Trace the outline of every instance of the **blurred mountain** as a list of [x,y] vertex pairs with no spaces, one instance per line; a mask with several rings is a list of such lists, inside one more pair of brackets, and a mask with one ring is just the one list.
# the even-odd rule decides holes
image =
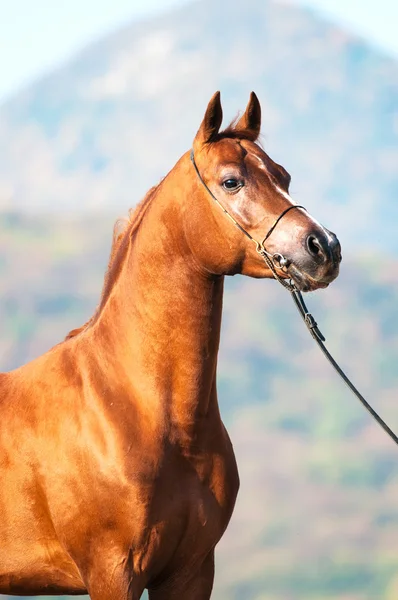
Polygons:
[[263,105],[264,147],[293,174],[292,190],[296,198],[340,234],[344,248],[369,246],[385,252],[398,252],[395,229],[398,213],[398,65],[367,45],[297,5],[266,0],[231,0],[226,10],[224,0],[201,0],[154,20],[132,24],[88,48],[68,64],[10,100],[0,111],[0,208],[11,210],[73,212],[106,210],[115,214],[135,204],[170,168],[191,143],[211,94],[218,88],[222,91],[227,121],[245,107],[251,88],[257,92]]
[[[264,110],[263,147],[293,174],[292,194],[341,238],[344,258],[340,277],[327,290],[308,296],[308,303],[337,359],[394,430],[398,431],[398,238],[396,234],[398,177],[398,65],[364,43],[296,5],[260,0],[202,0],[160,18],[130,26],[88,48],[74,60],[0,107],[0,370],[11,369],[46,351],[92,314],[98,301],[111,241],[113,220],[135,204],[170,168],[191,143],[212,92],[222,90],[226,123],[245,107],[251,88],[258,93]],[[218,549],[214,600],[396,600],[398,596],[398,464],[396,448],[337,379],[307,333],[287,293],[274,282],[232,278],[226,288],[219,366],[219,394],[223,418],[228,425],[237,455],[242,484],[234,517]]]

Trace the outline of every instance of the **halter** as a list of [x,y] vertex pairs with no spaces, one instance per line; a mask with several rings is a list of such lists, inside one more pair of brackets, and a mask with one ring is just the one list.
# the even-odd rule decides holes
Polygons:
[[261,255],[277,281],[291,293],[294,302],[309,331],[316,342],[327,359],[349,388],[370,414],[398,446],[398,437],[389,427],[364,398],[350,380],[329,352],[324,344],[325,338],[320,331],[314,318],[307,308],[301,293],[297,288],[292,280],[288,280],[281,278],[277,272],[277,269],[285,272],[288,265],[288,261],[282,254],[278,253],[271,254],[265,248],[264,243],[270,236],[281,219],[292,209],[299,208],[306,210],[304,206],[296,205],[290,206],[279,215],[261,242],[252,237],[235,219],[219,201],[209,188],[203,179],[199,171],[194,158],[194,151],[191,150],[190,158],[200,181],[212,198],[225,214],[243,234],[255,244],[257,253]]
[[286,208],[276,219],[261,242],[257,240],[247,231],[243,228],[221,203],[206,184],[201,175],[195,161],[193,148],[190,154],[190,158],[200,181],[212,198],[230,220],[246,237],[256,245],[256,252],[261,255],[275,277],[284,287],[290,291],[297,290],[292,280],[288,280],[281,278],[277,272],[277,268],[285,273],[289,261],[280,253],[276,253],[272,254],[267,251],[264,245],[265,241],[269,238],[272,233],[281,219],[291,210],[300,208],[306,210],[304,206],[298,205],[292,205]]

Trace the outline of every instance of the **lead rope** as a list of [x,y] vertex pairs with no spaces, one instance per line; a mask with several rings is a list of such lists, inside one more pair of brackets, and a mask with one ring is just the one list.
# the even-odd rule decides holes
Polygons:
[[295,304],[305,323],[312,336],[327,359],[348,387],[371,415],[390,437],[398,446],[398,437],[371,406],[353,384],[335,360],[326,347],[324,343],[325,339],[319,330],[316,322],[311,313],[309,313],[301,293],[298,289],[290,290]]
[[193,150],[192,149],[190,157],[199,179],[210,195],[226,215],[243,234],[256,244],[256,250],[263,258],[265,262],[270,269],[274,277],[283,287],[289,291],[298,310],[311,335],[320,348],[324,355],[345,383],[369,413],[398,446],[398,437],[370,405],[353,384],[329,352],[324,344],[325,338],[319,329],[317,323],[311,313],[309,313],[301,293],[296,287],[292,281],[283,278],[278,274],[277,269],[274,262],[275,257],[285,260],[283,256],[279,254],[272,255],[265,250],[264,243],[270,235],[282,217],[290,210],[294,208],[303,208],[305,207],[294,205],[287,208],[275,221],[262,242],[255,240],[230,214],[214,195],[203,180],[195,162]]

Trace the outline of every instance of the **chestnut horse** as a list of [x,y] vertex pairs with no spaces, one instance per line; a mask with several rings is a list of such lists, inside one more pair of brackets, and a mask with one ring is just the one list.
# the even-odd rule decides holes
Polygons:
[[260,104],[253,92],[243,117],[224,131],[219,131],[223,115],[218,92],[212,97],[193,144],[194,162],[187,152],[157,187],[152,189],[116,238],[100,304],[92,320],[46,354],[20,368],[0,376],[0,592],[8,594],[89,594],[93,600],[139,599],[146,587],[151,600],[207,600],[211,594],[214,572],[214,550],[230,520],[240,482],[232,446],[219,414],[216,386],[216,368],[219,343],[224,276],[239,273],[259,278],[271,278],[272,272],[249,239],[225,215],[210,194],[209,190],[243,229],[262,241],[277,217],[284,214],[267,238],[267,251],[288,260],[279,276],[293,278],[298,288],[308,291],[327,286],[339,273],[340,249],[337,239],[300,207],[285,212],[294,204],[288,193],[290,176],[256,144],[260,129]]

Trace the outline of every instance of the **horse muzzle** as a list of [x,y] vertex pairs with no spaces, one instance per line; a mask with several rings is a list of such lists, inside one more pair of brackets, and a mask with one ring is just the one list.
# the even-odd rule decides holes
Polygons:
[[283,270],[294,282],[297,288],[301,291],[313,291],[320,288],[325,288],[338,276],[340,263],[342,259],[340,244],[335,234],[323,228],[309,233],[303,241],[301,250],[293,254],[291,258],[285,257],[286,262]]

